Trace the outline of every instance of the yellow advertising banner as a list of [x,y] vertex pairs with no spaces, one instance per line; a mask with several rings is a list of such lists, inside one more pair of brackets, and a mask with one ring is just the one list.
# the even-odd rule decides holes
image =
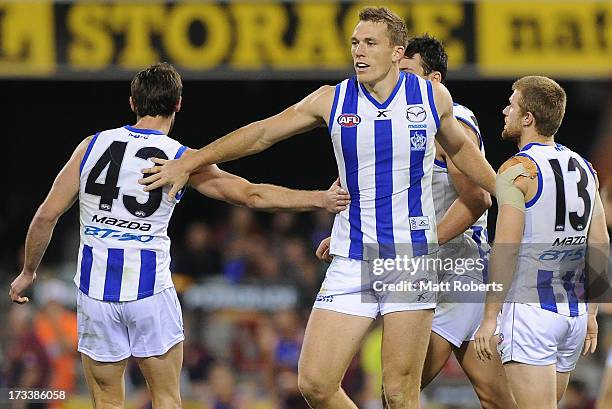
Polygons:
[[577,1],[571,2],[549,2],[537,3],[525,1],[484,1],[479,3],[476,9],[477,45],[477,64],[480,71],[484,76],[514,76],[531,73],[583,77],[612,77],[612,2]]
[[[290,2],[274,1],[125,1],[0,1],[0,77],[32,76],[58,78],[111,79],[129,77],[135,70],[160,60],[170,61],[182,70],[185,77],[198,79],[269,78],[319,78],[344,76],[351,72],[350,39],[360,8],[374,3],[294,0]],[[453,1],[417,2],[390,1],[373,4],[388,6],[406,20],[410,33],[416,35],[426,32],[444,41],[449,57],[451,75],[456,78],[503,77],[533,72],[582,77],[607,77],[612,72],[612,3],[604,1],[526,2],[504,1],[459,2]]]

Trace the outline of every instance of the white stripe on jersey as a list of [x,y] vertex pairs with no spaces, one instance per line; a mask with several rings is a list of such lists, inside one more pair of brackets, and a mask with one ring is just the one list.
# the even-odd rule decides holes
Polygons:
[[170,240],[167,234],[167,227],[176,203],[168,200],[168,188],[147,193],[137,181],[142,177],[141,169],[152,163],[147,159],[154,156],[171,159],[178,157],[187,149],[176,141],[158,131],[142,129],[127,126],[98,133],[92,140],[81,163],[80,189],[79,196],[81,240],[77,271],[74,282],[84,293],[93,298],[105,301],[129,301],[147,297],[173,286],[170,270]]
[[[444,259],[464,256],[468,246],[469,247],[477,248],[483,258],[486,254],[488,247],[486,244],[488,240],[487,225],[488,210],[467,230],[461,235],[453,239],[440,247],[439,257]],[[433,167],[432,192],[437,220],[440,220],[459,196],[455,189],[449,174],[446,163],[435,159]],[[455,103],[453,107],[454,116],[460,121],[466,124],[473,129],[479,140],[479,147],[484,156],[485,151],[479,127],[474,113],[466,107],[459,104]],[[482,270],[478,269],[467,269],[466,275],[483,281],[487,280],[486,273],[486,269]]]
[[596,190],[595,178],[591,167],[581,156],[561,145],[546,145],[534,143],[525,146],[517,155],[527,157],[534,161],[538,168],[538,191],[535,197],[526,203],[525,222],[525,230],[518,260],[517,272],[512,288],[511,300],[532,305],[567,316],[576,316],[586,313],[587,307],[584,298],[586,239],[591,219]]
[[390,97],[383,104],[376,101],[354,77],[346,80],[337,85],[329,126],[341,184],[351,193],[351,206],[336,216],[332,233],[330,253],[354,259],[393,258],[397,254],[417,255],[430,253],[437,250],[437,241],[431,183],[431,178],[434,154],[434,138],[438,128],[439,119],[434,104],[431,83],[412,74],[401,73],[398,82]]

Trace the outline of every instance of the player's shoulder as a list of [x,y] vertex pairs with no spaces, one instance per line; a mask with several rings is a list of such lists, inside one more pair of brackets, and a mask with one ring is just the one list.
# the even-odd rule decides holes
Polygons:
[[454,101],[453,106],[453,112],[456,116],[469,118],[470,117],[475,116],[472,110],[465,106]]
[[503,173],[514,166],[522,165],[525,171],[527,176],[531,178],[536,178],[538,171],[537,164],[530,158],[526,156],[520,155],[514,155],[503,163],[498,170],[498,175]]

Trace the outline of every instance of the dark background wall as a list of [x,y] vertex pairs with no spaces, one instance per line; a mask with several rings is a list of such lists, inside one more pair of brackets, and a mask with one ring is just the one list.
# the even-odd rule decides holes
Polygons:
[[[29,221],[46,194],[54,178],[81,139],[98,131],[135,123],[135,118],[128,106],[129,82],[115,82],[2,81],[0,85],[4,99],[3,146],[8,148],[4,155],[2,200],[0,206],[0,260],[16,269],[16,255],[24,240]],[[278,112],[325,83],[318,81],[239,81],[217,82],[186,82],[184,86],[183,105],[171,136],[192,147],[200,147],[234,129]],[[262,154],[222,165],[223,169],[234,172],[255,182],[265,182],[306,189],[327,188],[336,177],[337,170],[327,129],[322,128],[278,144]],[[515,147],[499,140],[503,124],[502,109],[506,106],[513,81],[452,81],[447,84],[455,101],[471,108],[477,115],[485,142],[488,158],[495,169],[516,151]],[[557,139],[587,157],[600,123],[601,112],[597,94],[603,83],[561,82],[569,96],[566,117]],[[228,206],[190,193],[176,210],[170,233],[178,235],[189,220],[202,219],[212,222],[226,211]],[[51,262],[60,257],[59,244],[67,228],[74,228],[78,220],[75,206],[60,222],[46,259]],[[489,219],[494,221],[494,210]]]

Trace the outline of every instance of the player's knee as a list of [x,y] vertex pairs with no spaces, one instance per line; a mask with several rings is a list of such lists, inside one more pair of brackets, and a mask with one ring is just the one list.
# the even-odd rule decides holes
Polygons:
[[179,396],[166,395],[162,396],[152,397],[152,407],[155,409],[179,409],[182,407],[180,398]]
[[404,408],[409,402],[413,402],[418,398],[420,391],[420,374],[409,372],[403,373],[403,374],[388,372],[383,374],[383,381],[385,398],[389,408]]
[[340,384],[337,382],[327,382],[321,377],[301,372],[298,375],[298,387],[301,393],[309,404],[320,404],[325,402],[331,398],[340,388]]

